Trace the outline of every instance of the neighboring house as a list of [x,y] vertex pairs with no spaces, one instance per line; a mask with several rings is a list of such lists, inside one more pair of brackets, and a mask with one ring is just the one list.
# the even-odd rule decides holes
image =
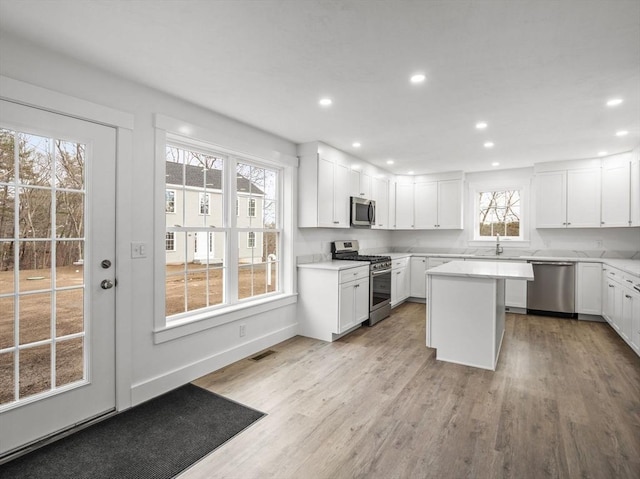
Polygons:
[[[166,226],[212,227],[223,227],[222,182],[221,169],[205,169],[199,166],[166,161],[166,185],[165,202]],[[184,264],[185,260],[189,263],[214,264],[221,263],[224,256],[224,232],[201,232],[184,233],[167,232],[165,238],[166,264]],[[237,224],[239,228],[262,227],[264,192],[247,178],[237,175],[237,195],[235,211]],[[263,234],[259,231],[242,233],[238,241],[240,263],[258,263],[267,259],[263,257]],[[183,166],[185,178],[183,182]]]

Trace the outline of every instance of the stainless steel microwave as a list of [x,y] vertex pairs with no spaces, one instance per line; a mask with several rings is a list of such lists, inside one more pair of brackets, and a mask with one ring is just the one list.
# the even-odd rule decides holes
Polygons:
[[352,196],[350,199],[351,208],[350,209],[351,226],[369,227],[375,223],[375,201]]

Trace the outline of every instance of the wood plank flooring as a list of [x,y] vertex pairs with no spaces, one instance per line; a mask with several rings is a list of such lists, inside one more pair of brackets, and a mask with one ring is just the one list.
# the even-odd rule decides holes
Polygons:
[[434,350],[425,347],[425,305],[408,302],[395,309],[390,317],[371,328],[363,327],[333,344],[298,336],[272,347],[277,352],[257,362],[247,358],[197,380],[196,384],[269,414],[181,475],[182,479],[215,478],[311,478],[634,478],[640,477],[640,359],[606,324],[535,316],[507,315],[506,333],[496,373],[435,360]]

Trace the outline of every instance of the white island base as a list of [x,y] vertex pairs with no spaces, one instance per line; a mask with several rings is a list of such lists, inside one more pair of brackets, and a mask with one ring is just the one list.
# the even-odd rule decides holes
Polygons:
[[436,359],[495,371],[505,330],[505,279],[518,279],[533,280],[531,264],[495,262],[456,261],[427,270],[428,281],[427,334],[427,347],[437,348]]

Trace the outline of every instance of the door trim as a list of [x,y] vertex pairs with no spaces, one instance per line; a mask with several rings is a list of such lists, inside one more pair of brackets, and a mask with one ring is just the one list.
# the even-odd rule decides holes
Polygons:
[[5,100],[67,116],[116,128],[116,211],[116,248],[115,275],[118,281],[118,291],[116,295],[115,314],[115,393],[116,411],[121,411],[132,406],[132,326],[131,322],[133,301],[132,294],[132,267],[130,255],[130,242],[133,235],[132,226],[133,222],[130,205],[132,200],[133,131],[134,121],[133,114],[7,77],[0,74],[0,98]]

